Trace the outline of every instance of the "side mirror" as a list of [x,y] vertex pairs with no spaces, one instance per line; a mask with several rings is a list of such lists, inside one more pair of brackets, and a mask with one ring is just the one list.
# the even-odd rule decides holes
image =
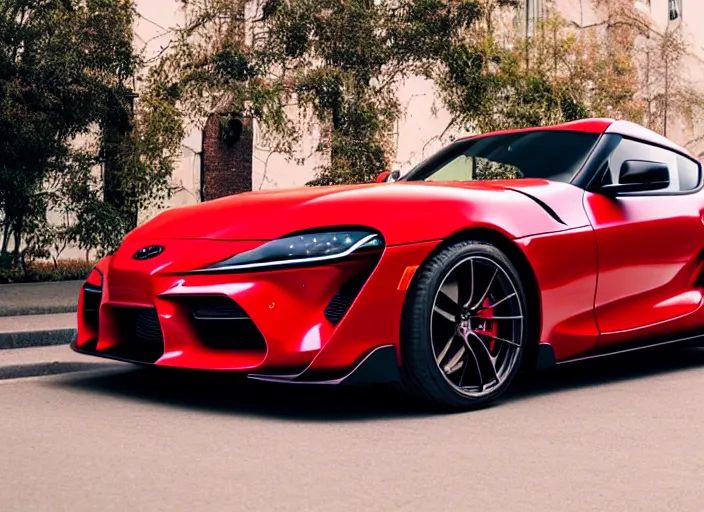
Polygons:
[[626,192],[635,192],[661,190],[666,188],[670,185],[669,172],[667,164],[659,162],[636,160],[625,160],[622,165],[619,174],[619,183],[615,184],[603,185],[602,188],[603,192],[609,195],[615,195]]
[[391,182],[397,181],[400,176],[400,171],[384,171],[378,175],[376,179],[376,183]]
[[391,174],[391,172],[389,171],[384,171],[378,175],[376,179],[376,183],[379,183],[386,182]]

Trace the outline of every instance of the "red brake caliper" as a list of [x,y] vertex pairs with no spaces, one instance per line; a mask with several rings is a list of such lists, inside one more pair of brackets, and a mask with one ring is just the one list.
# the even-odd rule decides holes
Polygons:
[[[493,336],[498,336],[498,326],[497,322],[490,320],[483,320],[483,324],[480,329],[475,329],[475,331],[484,332]],[[494,316],[494,309],[489,307],[490,303],[490,299],[487,297],[482,304],[482,308],[478,313],[476,317],[478,319],[485,319]],[[496,341],[492,339],[488,343],[489,350],[493,353]]]

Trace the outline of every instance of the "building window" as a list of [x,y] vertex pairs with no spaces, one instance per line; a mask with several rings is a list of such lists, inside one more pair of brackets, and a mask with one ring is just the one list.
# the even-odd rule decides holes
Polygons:
[[546,0],[525,0],[521,2],[516,15],[516,29],[525,37],[530,37],[534,35],[538,27],[537,26],[541,19],[544,19],[547,13]]
[[634,5],[635,3],[635,8],[644,12],[649,13],[650,13],[650,0],[635,0]]

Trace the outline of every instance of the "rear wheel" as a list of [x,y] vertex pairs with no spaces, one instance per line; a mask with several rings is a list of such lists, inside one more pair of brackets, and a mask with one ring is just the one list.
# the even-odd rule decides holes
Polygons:
[[404,311],[402,330],[402,384],[405,390],[419,398],[432,401],[451,408],[474,409],[496,400],[509,386],[518,372],[529,342],[529,319],[525,293],[517,270],[505,254],[496,247],[485,242],[465,241],[446,247],[422,267],[410,290]]

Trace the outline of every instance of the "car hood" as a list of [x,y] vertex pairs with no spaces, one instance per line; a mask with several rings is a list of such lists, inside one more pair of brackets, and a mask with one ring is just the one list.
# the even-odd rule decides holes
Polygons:
[[[514,208],[527,209],[535,216],[532,229],[520,228],[517,236],[554,230],[564,229],[566,224],[546,216],[545,209],[525,193],[553,196],[566,187],[577,190],[574,186],[541,180],[436,183],[422,182],[404,182],[340,186],[316,187],[249,192],[166,211],[136,229],[128,236],[132,239],[150,239],[271,240],[301,230],[339,226],[367,226],[382,231],[388,244],[443,238],[459,218],[480,218],[480,223],[494,224],[494,220],[511,232],[511,222],[496,218],[499,211],[504,216]],[[517,224],[529,220],[517,211]],[[486,211],[488,205],[495,211],[494,215]]]

